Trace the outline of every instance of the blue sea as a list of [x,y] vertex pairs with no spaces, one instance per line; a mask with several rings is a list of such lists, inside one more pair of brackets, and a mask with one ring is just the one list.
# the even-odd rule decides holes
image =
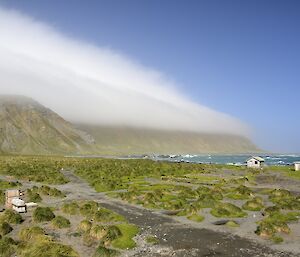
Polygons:
[[[157,160],[162,160],[174,162],[180,162],[201,163],[224,164],[241,165],[245,164],[245,161],[252,155],[156,155],[151,157],[152,159]],[[300,154],[292,154],[288,155],[278,154],[272,155],[258,155],[265,159],[265,165],[291,165],[295,162],[300,162]]]

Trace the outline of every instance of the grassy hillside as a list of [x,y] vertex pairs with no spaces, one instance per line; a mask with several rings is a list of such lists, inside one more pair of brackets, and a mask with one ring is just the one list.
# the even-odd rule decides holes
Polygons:
[[235,135],[208,134],[188,132],[122,127],[113,127],[82,125],[74,125],[67,121],[51,110],[46,108],[32,99],[20,96],[0,96],[0,154],[8,153],[19,154],[33,154],[84,155],[117,155],[140,154],[149,154],[153,153],[162,154],[184,154],[188,153],[192,154],[207,153],[246,153],[259,151],[251,141],[243,137]]
[[93,139],[86,133],[77,129],[54,112],[46,108],[33,100],[29,98],[18,96],[0,96],[0,153],[43,154],[53,154],[80,153],[90,151],[93,145]]
[[109,127],[99,126],[77,125],[83,130],[92,135],[95,139],[97,143],[97,148],[99,152],[111,154],[140,154],[155,153],[166,154],[203,153],[248,153],[257,152],[260,150],[247,138],[235,135],[194,133],[195,132],[169,131],[149,129],[144,129],[124,127]]

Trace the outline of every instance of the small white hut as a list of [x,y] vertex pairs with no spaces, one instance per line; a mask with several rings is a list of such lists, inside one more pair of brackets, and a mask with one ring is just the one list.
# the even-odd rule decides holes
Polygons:
[[300,171],[300,162],[294,162],[295,171]]
[[26,205],[24,201],[18,198],[13,198],[11,202],[12,206],[12,209],[16,211],[17,212],[21,213],[25,213],[26,211]]
[[254,156],[250,158],[246,161],[248,169],[249,168],[260,168],[262,167],[264,163],[264,159],[258,156]]

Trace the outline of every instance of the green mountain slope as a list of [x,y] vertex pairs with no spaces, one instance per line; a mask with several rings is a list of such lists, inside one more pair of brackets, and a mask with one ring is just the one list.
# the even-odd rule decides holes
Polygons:
[[79,153],[90,152],[94,145],[94,139],[86,133],[76,128],[70,123],[66,121],[54,112],[46,108],[30,98],[19,96],[0,96],[0,152],[5,153],[32,154],[52,154]]
[[83,125],[77,125],[78,127],[92,135],[95,139],[97,143],[98,152],[101,152],[111,154],[149,154],[153,153],[166,154],[180,154],[219,153],[252,153],[260,151],[250,140],[242,136],[221,134],[198,133],[194,132],[171,131],[123,127],[112,127]]
[[234,135],[210,134],[137,128],[82,125],[74,125],[66,121],[56,113],[46,108],[32,99],[20,96],[0,96],[0,154],[10,153],[19,154],[48,154],[71,155],[117,155],[140,154],[180,154],[219,153],[241,153],[258,152],[257,147],[246,138]]

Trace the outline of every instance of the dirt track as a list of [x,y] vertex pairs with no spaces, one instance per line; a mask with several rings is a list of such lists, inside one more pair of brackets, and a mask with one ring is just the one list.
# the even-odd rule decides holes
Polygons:
[[[191,224],[185,224],[177,221],[171,217],[152,211],[147,210],[139,207],[133,206],[118,200],[108,198],[102,193],[98,193],[84,181],[76,176],[71,171],[63,171],[64,175],[71,181],[67,184],[56,187],[67,192],[67,200],[91,199],[99,202],[105,207],[117,212],[126,217],[132,223],[140,226],[142,229],[141,235],[136,238],[139,246],[135,249],[124,253],[123,256],[179,256],[208,256],[237,257],[260,256],[280,257],[295,256],[300,256],[294,254],[275,251],[270,248],[240,237],[232,235],[195,227]],[[160,242],[159,245],[153,246],[145,244],[143,239],[149,234],[157,236]]]

